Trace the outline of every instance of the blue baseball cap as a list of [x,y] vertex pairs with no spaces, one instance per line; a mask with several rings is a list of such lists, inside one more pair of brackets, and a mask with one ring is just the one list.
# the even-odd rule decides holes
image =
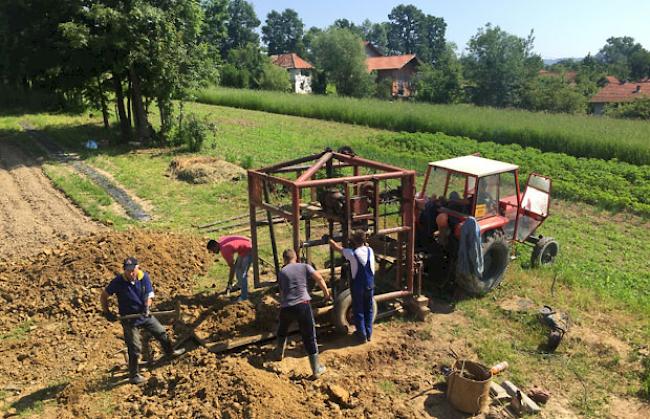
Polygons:
[[124,269],[134,269],[138,264],[138,262],[136,258],[134,257],[129,257],[124,260],[123,265]]

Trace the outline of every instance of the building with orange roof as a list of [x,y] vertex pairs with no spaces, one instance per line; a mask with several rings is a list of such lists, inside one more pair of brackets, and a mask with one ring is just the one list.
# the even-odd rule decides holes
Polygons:
[[391,93],[393,97],[409,97],[413,94],[412,83],[413,76],[417,73],[417,68],[421,63],[415,54],[411,54],[388,56],[384,56],[379,49],[367,41],[364,41],[364,47],[367,56],[366,60],[366,64],[368,72],[377,72],[377,80],[380,81],[386,79],[391,79]]
[[630,102],[638,99],[645,98],[650,98],[650,81],[646,79],[638,82],[630,82],[620,81],[616,78],[612,76],[608,76],[606,85],[591,98],[589,102],[592,108],[592,112],[597,115],[603,115],[606,105]]
[[311,85],[311,72],[315,67],[310,63],[294,53],[285,53],[287,54],[272,55],[271,58],[272,63],[286,69],[288,71],[294,92],[299,93],[307,94],[312,92]]

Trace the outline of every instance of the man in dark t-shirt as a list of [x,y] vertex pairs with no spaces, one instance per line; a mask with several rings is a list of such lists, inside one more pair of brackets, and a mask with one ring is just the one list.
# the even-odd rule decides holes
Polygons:
[[298,321],[304,347],[309,357],[311,367],[314,378],[318,378],[326,369],[319,363],[314,318],[310,303],[311,299],[308,290],[308,278],[312,277],[324,293],[326,300],[330,299],[330,293],[321,275],[312,266],[297,262],[297,255],[293,249],[286,249],[283,253],[284,265],[279,274],[280,304],[280,310],[278,332],[278,346],[276,350],[276,358],[280,360],[283,358],[286,345],[289,326],[294,321]]

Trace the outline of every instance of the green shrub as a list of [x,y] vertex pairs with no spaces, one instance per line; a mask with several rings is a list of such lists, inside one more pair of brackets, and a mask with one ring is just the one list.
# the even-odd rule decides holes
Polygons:
[[650,97],[643,97],[632,102],[621,104],[616,106],[608,107],[606,110],[606,115],[617,118],[641,119],[642,120],[650,121]]
[[252,156],[248,155],[244,157],[240,163],[240,166],[245,169],[247,170],[252,168],[253,166],[254,160]]
[[214,134],[216,128],[213,123],[208,123],[205,118],[200,118],[194,114],[190,114],[181,119],[181,123],[176,128],[171,143],[175,146],[185,145],[190,152],[197,152],[201,150],[203,145],[208,138]]
[[263,67],[263,72],[261,77],[260,88],[263,90],[269,90],[287,92],[291,91],[291,84],[288,72],[283,68],[271,63],[265,63]]

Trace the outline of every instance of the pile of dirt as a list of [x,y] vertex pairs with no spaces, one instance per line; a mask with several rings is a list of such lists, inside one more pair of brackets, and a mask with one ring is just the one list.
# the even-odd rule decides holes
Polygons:
[[198,157],[177,157],[172,160],[169,166],[168,170],[171,176],[183,181],[194,184],[202,184],[229,181],[237,181],[245,178],[246,172],[243,168],[223,160],[214,157],[204,156]]
[[195,335],[205,342],[214,342],[246,336],[250,336],[273,331],[277,326],[277,320],[279,312],[279,302],[271,295],[266,294],[261,296],[255,295],[250,300],[232,303],[229,298],[222,296],[215,298],[215,303],[211,310],[201,319],[194,329]]
[[193,278],[206,272],[211,260],[203,242],[199,238],[167,233],[157,233],[133,230],[125,232],[103,232],[76,239],[30,257],[0,264],[0,330],[9,328],[29,318],[36,316],[45,319],[87,319],[91,316],[97,316],[100,310],[99,297],[102,290],[115,275],[122,270],[121,263],[125,257],[132,255],[138,258],[141,268],[150,274],[158,301],[163,301],[178,294],[187,293],[191,290]]

